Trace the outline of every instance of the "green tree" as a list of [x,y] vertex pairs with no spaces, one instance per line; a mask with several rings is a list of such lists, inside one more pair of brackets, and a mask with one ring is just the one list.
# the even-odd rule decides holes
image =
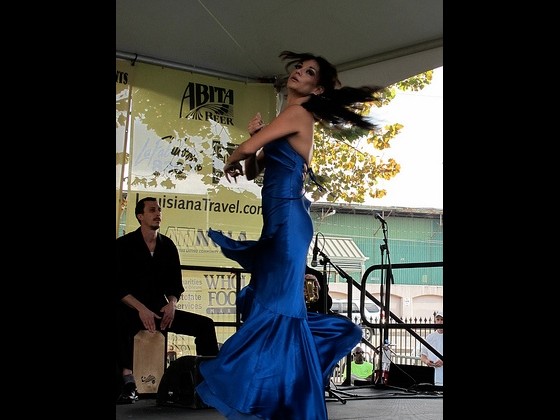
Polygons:
[[[398,122],[370,131],[353,127],[341,131],[318,125],[314,134],[315,148],[313,162],[313,167],[317,181],[327,190],[322,192],[315,184],[310,185],[311,195],[314,200],[325,200],[329,202],[342,201],[349,203],[364,203],[366,197],[380,198],[386,195],[386,190],[377,188],[378,178],[389,180],[400,172],[401,165],[392,158],[385,160],[374,155],[375,151],[390,148],[390,141],[397,136],[404,126]],[[372,107],[381,107],[387,105],[396,95],[398,91],[419,91],[431,83],[433,71],[430,70],[396,83],[387,87],[377,94],[378,101],[367,105],[363,111],[363,115],[370,115]]]

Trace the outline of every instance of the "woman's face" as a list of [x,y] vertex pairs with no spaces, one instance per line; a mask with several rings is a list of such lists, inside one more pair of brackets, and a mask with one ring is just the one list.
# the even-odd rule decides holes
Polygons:
[[319,80],[319,64],[314,60],[307,60],[296,64],[294,70],[291,72],[287,82],[287,87],[302,96],[307,96],[311,94],[320,94],[323,92],[323,88],[317,85]]

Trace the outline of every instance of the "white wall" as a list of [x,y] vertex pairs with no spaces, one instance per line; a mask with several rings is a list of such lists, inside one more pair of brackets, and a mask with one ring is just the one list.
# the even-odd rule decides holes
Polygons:
[[[443,286],[409,285],[397,285],[391,284],[390,289],[391,294],[390,309],[392,313],[400,318],[432,318],[435,311],[443,309]],[[334,299],[346,299],[348,294],[348,283],[329,283],[329,294]],[[378,299],[380,295],[380,285],[366,285],[368,292]],[[353,300],[360,299],[360,293],[357,288],[353,288],[352,293]]]

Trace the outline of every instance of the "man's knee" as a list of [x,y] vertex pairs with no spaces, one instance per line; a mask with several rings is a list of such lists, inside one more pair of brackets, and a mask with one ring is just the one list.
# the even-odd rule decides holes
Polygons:
[[205,318],[201,322],[205,330],[214,330],[215,326],[214,320],[213,319],[208,317],[203,317]]

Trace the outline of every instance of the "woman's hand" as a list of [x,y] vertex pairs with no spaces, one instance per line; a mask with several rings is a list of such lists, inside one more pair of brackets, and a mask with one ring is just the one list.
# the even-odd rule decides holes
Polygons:
[[[234,179],[237,183],[237,177],[244,174],[243,168],[239,162],[239,161],[231,163],[232,162],[227,162],[224,166],[223,171],[228,182],[232,182],[231,181],[230,177]],[[259,112],[249,121],[248,126],[248,131],[251,136],[258,131],[265,125]],[[257,165],[256,153],[248,156],[242,154],[238,154],[235,158],[242,160],[249,159],[251,165],[256,167],[255,171],[258,171],[253,174],[251,179],[258,175],[259,169]],[[237,148],[236,150],[238,153],[239,151]],[[232,155],[230,159],[234,156]]]
[[257,132],[264,127],[264,123],[261,116],[260,112],[256,112],[258,113],[249,121],[248,126],[248,131],[251,136]]
[[243,169],[240,163],[238,162],[234,162],[236,163],[226,163],[224,166],[223,171],[227,180],[231,183],[230,177],[232,177],[235,181],[237,184],[237,176],[242,175],[244,174]]

